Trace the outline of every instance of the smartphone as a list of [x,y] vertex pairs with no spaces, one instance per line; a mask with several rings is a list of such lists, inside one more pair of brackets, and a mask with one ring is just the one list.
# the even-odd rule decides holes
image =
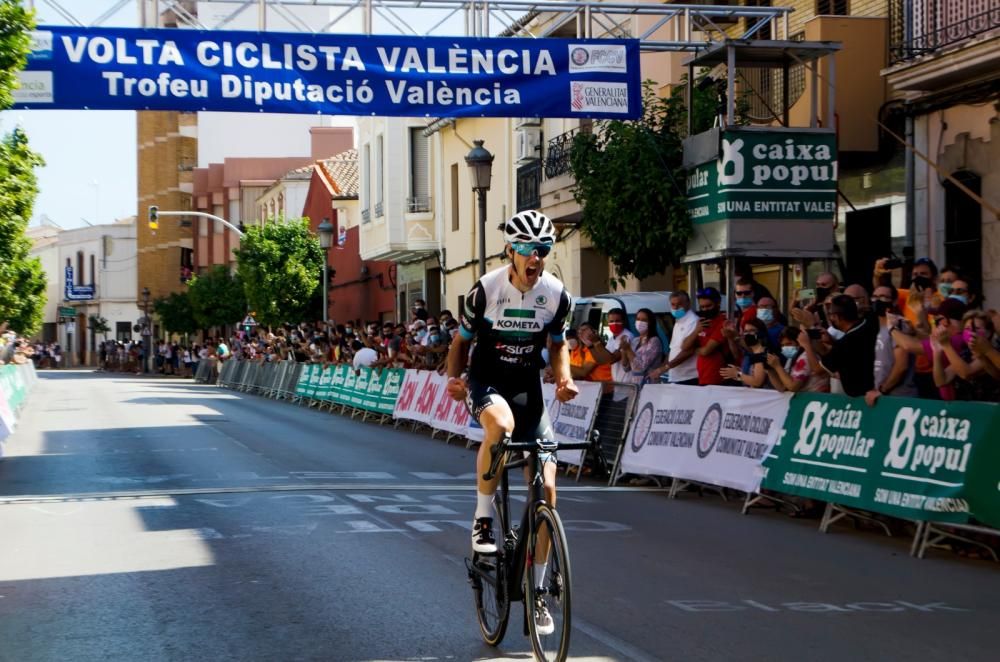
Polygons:
[[806,288],[799,290],[798,297],[800,305],[805,306],[811,305],[815,301],[816,295],[815,289],[809,288]]
[[822,331],[819,329],[815,329],[811,328],[807,330],[807,334],[811,339],[816,340],[822,338]]

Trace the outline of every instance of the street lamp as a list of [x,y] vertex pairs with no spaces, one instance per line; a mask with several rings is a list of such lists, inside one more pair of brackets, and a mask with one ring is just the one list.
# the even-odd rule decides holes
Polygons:
[[470,171],[473,189],[478,195],[479,229],[479,274],[481,278],[485,274],[486,260],[486,243],[485,239],[486,217],[486,195],[490,188],[492,165],[494,156],[483,147],[484,140],[474,140],[474,147],[465,158]]
[[141,331],[144,349],[143,372],[148,374],[149,370],[149,363],[151,348],[151,320],[149,313],[150,299],[151,295],[148,287],[144,287],[141,292],[141,298],[144,315],[144,319]]
[[320,245],[323,250],[323,314],[322,318],[324,323],[328,322],[328,249],[332,246],[334,231],[334,227],[328,218],[324,218],[317,229]]

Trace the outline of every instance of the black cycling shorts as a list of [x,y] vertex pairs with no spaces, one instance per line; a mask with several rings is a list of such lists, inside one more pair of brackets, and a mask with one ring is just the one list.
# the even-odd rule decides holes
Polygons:
[[[544,405],[540,384],[529,386],[497,383],[487,384],[470,380],[467,404],[471,414],[478,424],[480,415],[484,410],[500,401],[506,402],[514,415],[515,427],[512,438],[517,441],[540,439],[552,441],[554,437],[548,413]],[[555,453],[542,453],[538,456],[543,462],[555,461]]]

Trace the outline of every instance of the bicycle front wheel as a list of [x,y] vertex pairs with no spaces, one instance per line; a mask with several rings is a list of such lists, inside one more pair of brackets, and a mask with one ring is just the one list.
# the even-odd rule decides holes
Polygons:
[[[570,641],[571,621],[571,577],[569,553],[564,530],[558,513],[547,504],[539,504],[535,516],[536,526],[528,557],[528,565],[525,571],[525,593],[528,612],[528,629],[536,659],[548,662],[561,662],[567,659]],[[537,570],[543,564],[545,569],[543,574]]]
[[507,594],[505,566],[501,551],[494,555],[485,555],[474,552],[470,572],[470,580],[472,585],[478,621],[483,639],[489,646],[498,646],[505,634],[509,618],[510,602]]

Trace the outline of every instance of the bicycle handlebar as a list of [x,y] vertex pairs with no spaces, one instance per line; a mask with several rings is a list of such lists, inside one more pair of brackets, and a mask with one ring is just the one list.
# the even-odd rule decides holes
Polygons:
[[[492,480],[500,470],[500,465],[503,460],[504,453],[508,451],[537,451],[542,450],[537,439],[529,441],[521,441],[503,440],[491,446],[491,463],[488,472],[482,476],[484,480]],[[600,433],[594,429],[591,439],[587,441],[567,442],[549,442],[554,446],[553,451],[561,449],[568,450],[582,450],[599,446]]]

